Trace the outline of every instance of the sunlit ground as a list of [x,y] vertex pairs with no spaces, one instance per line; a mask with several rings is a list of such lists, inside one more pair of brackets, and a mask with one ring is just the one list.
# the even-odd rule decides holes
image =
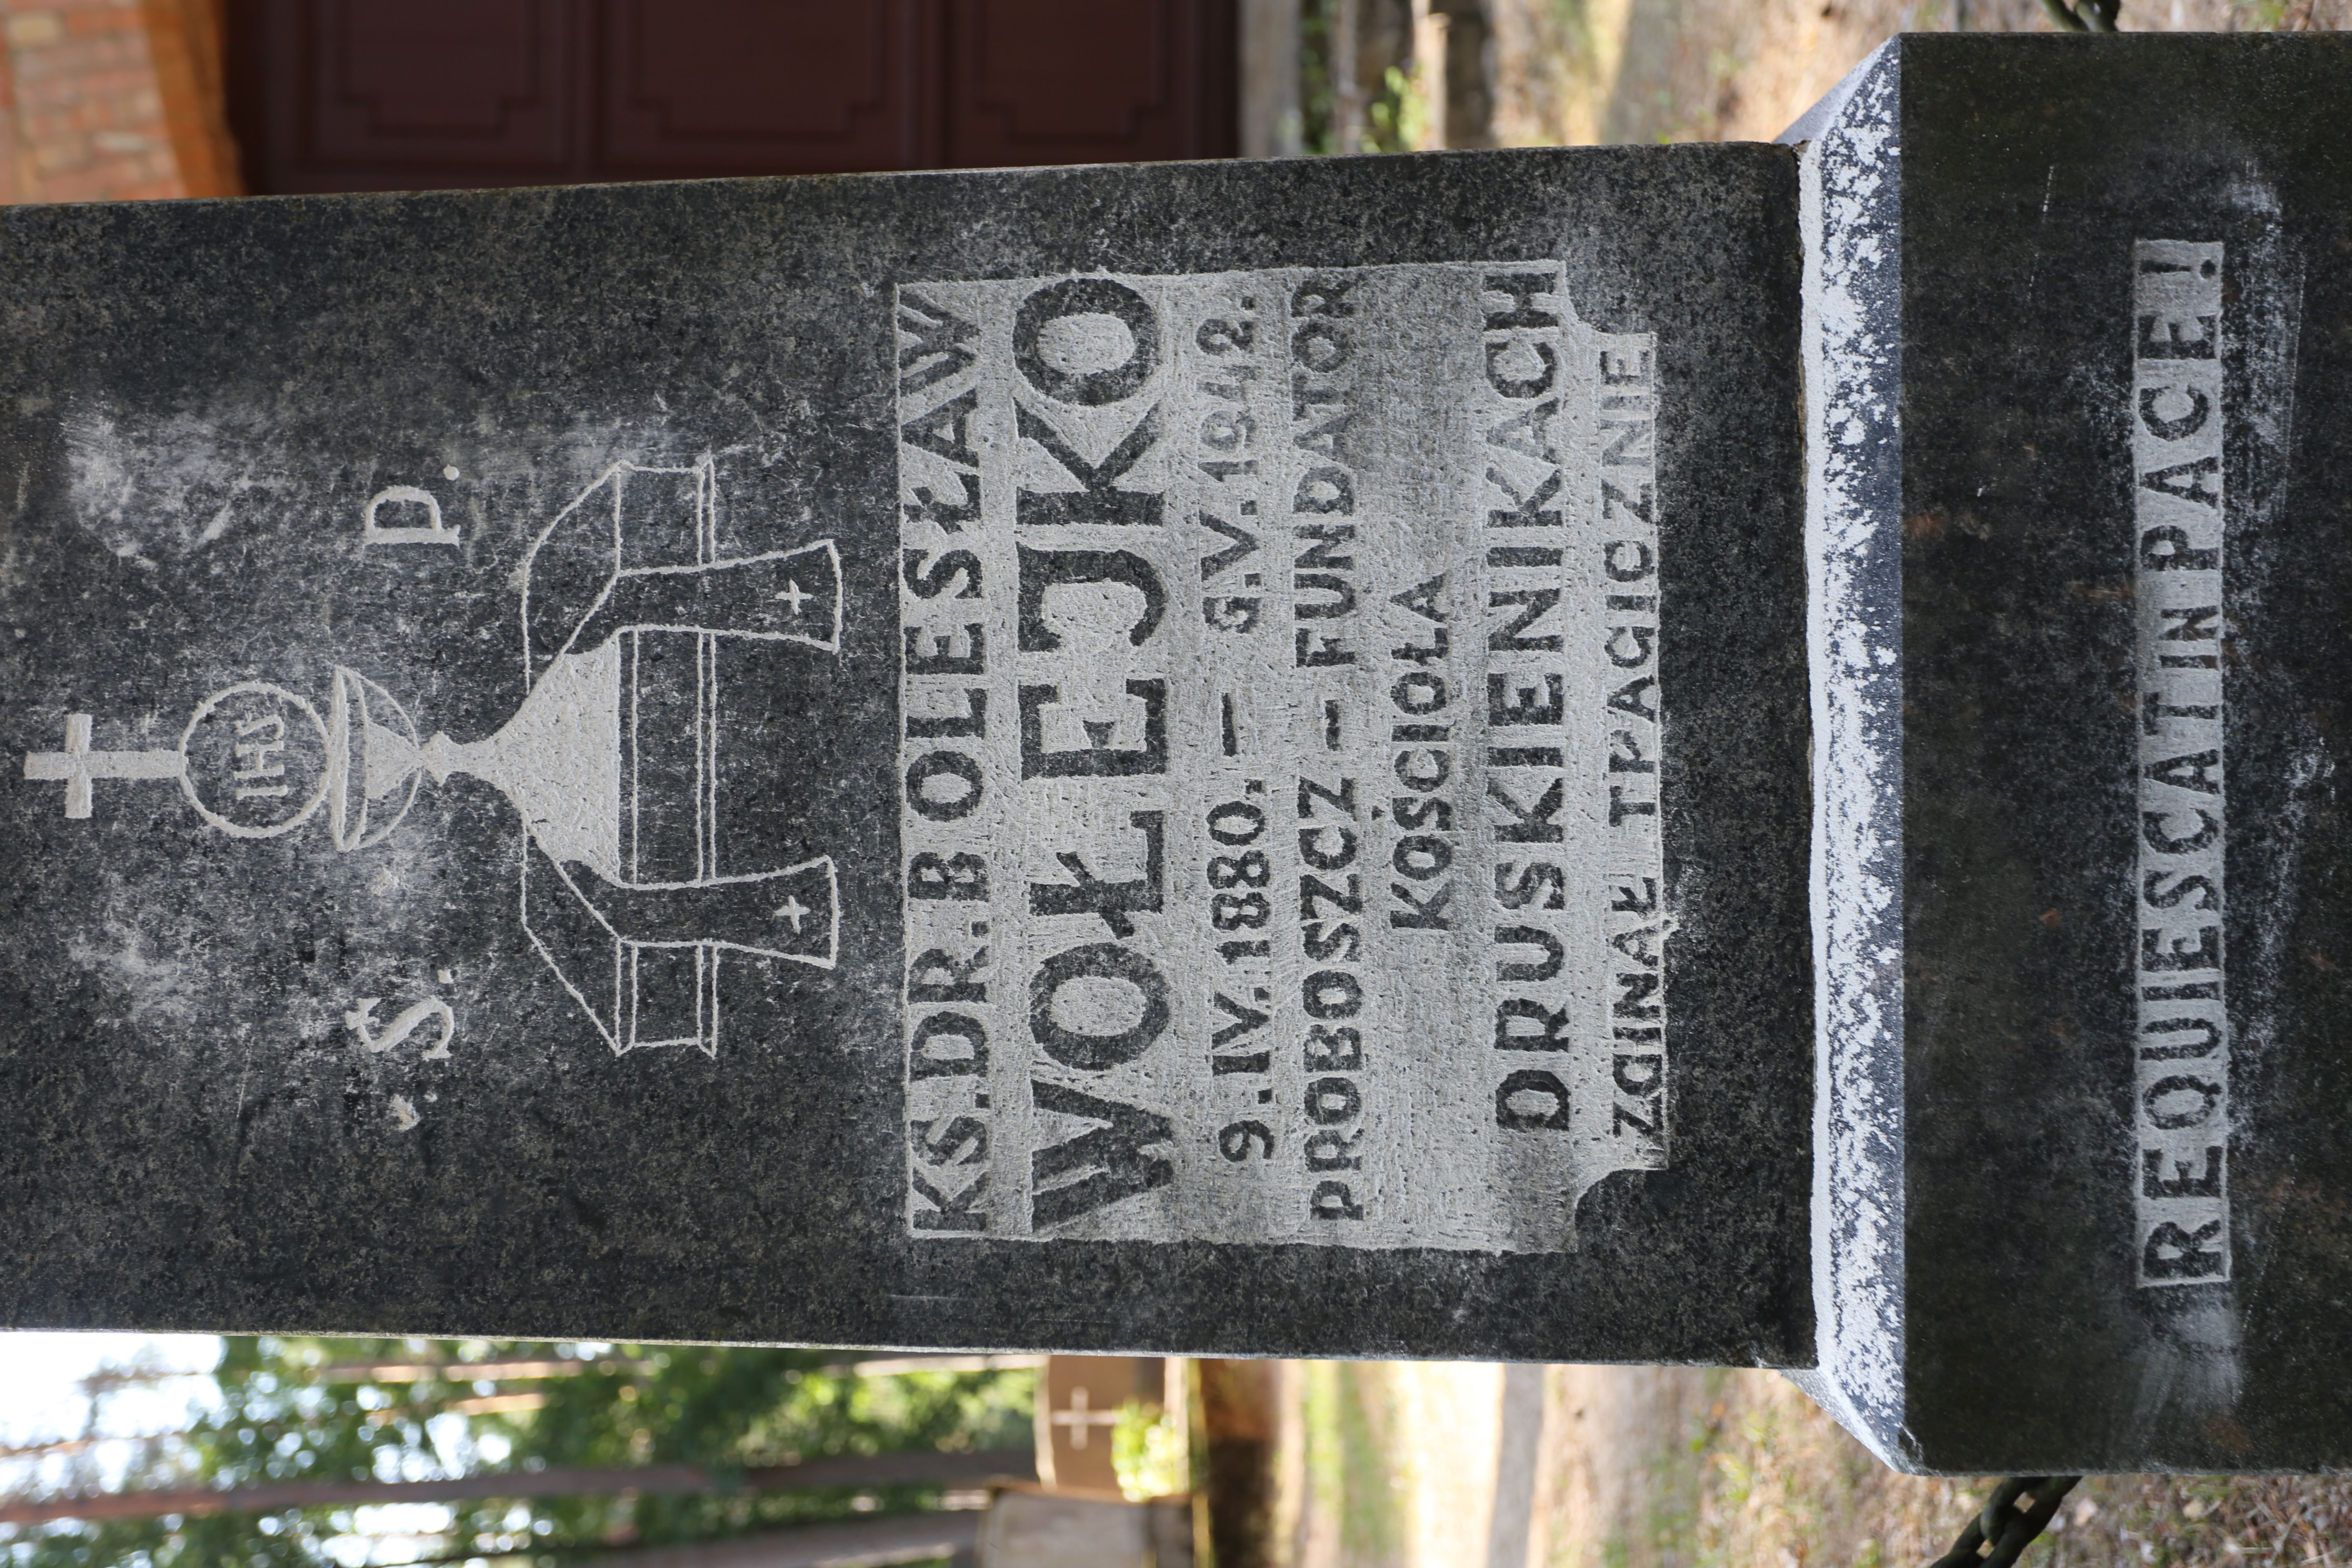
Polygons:
[[[1782,1377],[1756,1370],[1556,1366],[1546,1370],[1529,1568],[1922,1568],[1946,1552],[1999,1478],[1925,1479],[1889,1472]],[[1495,1408],[1478,1369],[1428,1363],[1303,1363],[1291,1428],[1303,1450],[1289,1467],[1279,1510],[1294,1568],[1485,1568],[1486,1538],[1474,1526],[1486,1510],[1451,1485],[1478,1459],[1465,1398],[1446,1398],[1449,1384]],[[2028,1550],[2024,1568],[2267,1568],[2352,1566],[2352,1478],[2092,1477],[2065,1500],[2054,1533]]]

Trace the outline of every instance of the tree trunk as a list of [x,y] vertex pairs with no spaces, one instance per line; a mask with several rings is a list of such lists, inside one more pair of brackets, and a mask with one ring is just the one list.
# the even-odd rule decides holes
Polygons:
[[1278,1423],[1279,1363],[1255,1360],[1202,1359],[1199,1363],[1208,1529],[1217,1568],[1273,1568],[1278,1560],[1275,1539],[1275,1451]]

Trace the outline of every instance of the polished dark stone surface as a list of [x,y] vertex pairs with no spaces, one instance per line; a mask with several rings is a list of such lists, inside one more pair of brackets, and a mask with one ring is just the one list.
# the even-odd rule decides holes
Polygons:
[[[1802,1363],[1812,1354],[1806,1209],[1811,1071],[1795,162],[1785,149],[1726,146],[14,210],[0,217],[0,620],[8,751],[53,758],[0,791],[0,1321],[22,1327],[345,1331],[1147,1351]],[[1659,340],[1668,878],[1675,1145],[1670,1171],[1617,1174],[1585,1198],[1575,1251],[1528,1256],[1187,1244],[910,1242],[900,1100],[893,286],[928,279],[1522,258],[1564,260],[1584,320]],[[404,727],[476,742],[508,721],[546,649],[518,627],[526,565],[543,609],[569,591],[532,540],[617,462],[689,468],[710,456],[708,552],[730,557],[837,542],[843,584],[839,650],[781,642],[724,656],[718,774],[730,807],[716,843],[674,817],[635,826],[645,853],[780,868],[830,856],[839,876],[839,967],[730,957],[719,972],[717,1046],[614,1052],[547,962],[523,921],[575,956],[603,941],[541,874],[508,802],[472,772],[430,780],[383,841],[339,853],[328,811],[279,837],[239,838],[206,826],[173,782],[95,752],[169,752],[205,697],[248,681],[292,692],[382,752],[391,784],[362,821],[365,761],[337,779],[287,697],[230,696],[190,740],[222,757],[296,734],[290,752],[255,752],[206,799],[248,826],[323,782],[346,795],[341,836],[362,839],[397,805]],[[370,499],[380,528],[455,530],[456,542],[361,538]],[[92,773],[88,817],[68,816],[73,773]]]
[[[2318,1468],[2352,1463],[2352,1153],[2340,1127],[2352,1072],[2344,1037],[2352,938],[2352,848],[2340,779],[2352,656],[2352,446],[2345,416],[2352,388],[2352,41],[2331,37],[1986,37],[1908,36],[1881,56],[1881,92],[1857,92],[1842,135],[1887,133],[1891,184],[1841,220],[1900,257],[1899,345],[1870,374],[1899,416],[1899,480],[1873,491],[1873,551],[1899,575],[1903,1100],[1878,1127],[1900,1155],[1900,1292],[1874,1352],[1896,1365],[1899,1386],[1857,1419],[1899,1463],[1957,1472]],[[2223,247],[2221,364],[2225,481],[2226,970],[2229,1031],[2228,1280],[2143,1285],[2134,1068],[2143,799],[2138,742],[2150,684],[2135,670],[2137,498],[2146,487],[2133,451],[2135,241],[2217,242]],[[1871,1353],[1843,1362],[1862,1387]]]

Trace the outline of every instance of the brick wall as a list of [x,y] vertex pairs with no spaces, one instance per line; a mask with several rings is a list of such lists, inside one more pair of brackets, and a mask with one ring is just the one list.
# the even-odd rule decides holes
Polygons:
[[240,191],[234,147],[226,128],[220,71],[221,0],[0,0],[0,200],[65,202],[233,195]]

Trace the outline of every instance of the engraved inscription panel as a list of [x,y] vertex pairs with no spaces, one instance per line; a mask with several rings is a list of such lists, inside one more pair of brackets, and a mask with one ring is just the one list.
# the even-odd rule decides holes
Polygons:
[[908,1225],[917,1237],[1077,1237],[1549,1250],[1570,1244],[1576,1198],[1605,1173],[1665,1163],[1667,1082],[1658,765],[1661,722],[1653,342],[1581,326],[1560,266],[1551,261],[921,284],[898,290]]
[[2142,1286],[2225,1280],[2230,1271],[2227,1201],[2229,1023],[2225,996],[2223,900],[2227,815],[2224,792],[2225,662],[2222,316],[2222,245],[2147,240],[2135,245],[2133,433],[2139,733],[2137,774],[2136,1152],[2133,1168]]

